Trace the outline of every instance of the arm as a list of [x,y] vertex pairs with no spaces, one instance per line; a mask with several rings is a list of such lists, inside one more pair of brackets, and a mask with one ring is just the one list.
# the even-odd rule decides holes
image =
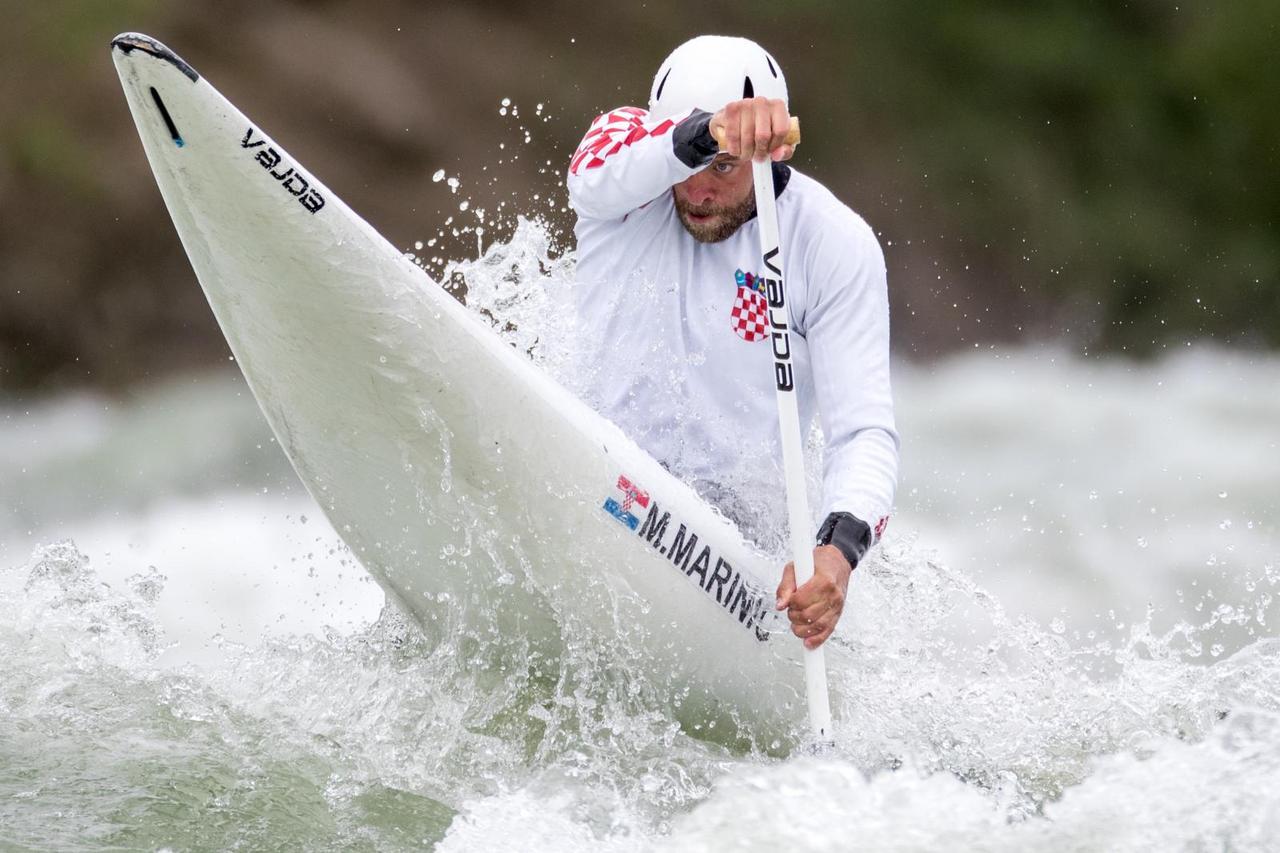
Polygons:
[[623,107],[601,115],[593,122],[571,160],[566,181],[571,205],[580,218],[616,219],[648,203],[710,163],[719,148],[709,132],[710,114],[697,110],[660,121],[650,120],[646,111],[632,107]]
[[787,609],[793,633],[804,640],[806,648],[817,648],[831,635],[842,613],[850,574],[884,529],[897,485],[898,444],[889,379],[887,284],[883,256],[875,237],[859,218],[850,219],[856,231],[836,227],[824,232],[804,264],[809,287],[804,331],[809,350],[819,412],[827,442],[824,453],[823,524],[814,554],[814,578],[797,590],[793,564],[786,565],[778,591],[777,609]]
[[822,517],[827,518],[833,513],[847,513],[868,526],[863,552],[878,540],[890,515],[897,484],[898,444],[890,382],[889,345],[889,312],[885,266],[882,252],[869,226],[855,218],[856,235],[851,240],[846,229],[834,229],[815,243],[813,263],[806,265],[811,276],[805,334],[810,353],[817,403],[825,437]]

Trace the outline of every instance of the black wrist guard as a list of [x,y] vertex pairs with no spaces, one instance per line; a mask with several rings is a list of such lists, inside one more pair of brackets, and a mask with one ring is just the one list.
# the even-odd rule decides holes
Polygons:
[[719,146],[709,130],[709,124],[712,117],[711,113],[695,109],[688,117],[676,125],[672,133],[672,142],[675,155],[683,164],[690,168],[701,167],[712,162],[719,150]]
[[827,517],[818,532],[817,541],[819,545],[834,545],[847,560],[852,568],[856,568],[871,545],[871,529],[867,523],[846,512],[834,512]]

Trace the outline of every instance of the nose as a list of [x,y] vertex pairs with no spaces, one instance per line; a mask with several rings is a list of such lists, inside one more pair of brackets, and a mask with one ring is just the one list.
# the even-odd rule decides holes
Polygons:
[[686,197],[691,205],[700,206],[713,202],[716,196],[714,182],[704,173],[698,173],[685,181]]

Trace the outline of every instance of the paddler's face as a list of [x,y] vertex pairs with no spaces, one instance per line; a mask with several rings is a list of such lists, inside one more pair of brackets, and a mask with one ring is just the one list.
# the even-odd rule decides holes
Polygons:
[[699,242],[710,243],[719,242],[733,235],[755,212],[751,159],[736,159],[720,153],[708,167],[673,187],[676,210],[684,227]]

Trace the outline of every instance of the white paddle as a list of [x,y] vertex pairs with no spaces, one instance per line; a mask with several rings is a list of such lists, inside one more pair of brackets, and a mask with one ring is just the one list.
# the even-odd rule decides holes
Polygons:
[[[804,469],[803,448],[793,376],[791,343],[776,206],[772,161],[753,162],[754,189],[759,226],[774,360],[775,382],[787,499],[789,528],[797,589],[802,586],[814,575],[812,522],[809,514]],[[810,724],[819,744],[831,739],[831,719],[824,649],[820,648],[803,651]],[[796,145],[800,138],[798,118],[792,117],[786,144]]]

